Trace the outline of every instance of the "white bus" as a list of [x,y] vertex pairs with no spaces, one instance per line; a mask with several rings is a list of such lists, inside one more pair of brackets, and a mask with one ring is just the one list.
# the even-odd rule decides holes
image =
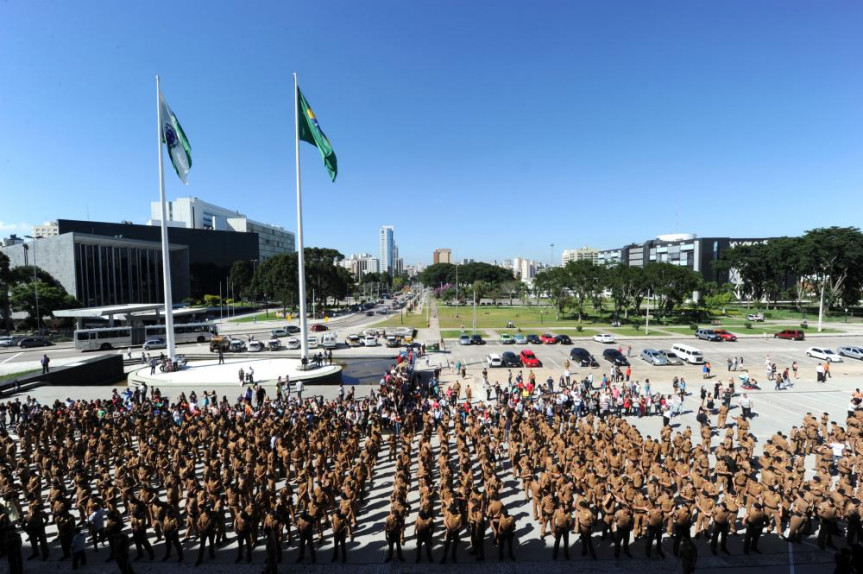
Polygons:
[[[141,345],[150,338],[165,338],[165,325],[152,325],[143,327],[111,327],[76,330],[74,334],[75,348],[82,351],[95,350],[106,350]],[[214,335],[217,335],[217,328],[214,323],[205,322],[201,323],[174,323],[175,343],[193,342],[202,343],[210,341]]]

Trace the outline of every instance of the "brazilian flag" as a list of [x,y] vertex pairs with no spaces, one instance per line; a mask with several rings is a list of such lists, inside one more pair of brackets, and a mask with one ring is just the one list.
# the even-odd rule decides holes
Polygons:
[[332,147],[327,137],[321,129],[316,117],[300,89],[297,86],[298,116],[299,114],[298,129],[298,136],[300,140],[307,142],[318,148],[323,160],[325,166],[333,182],[335,181],[337,174],[337,159]]

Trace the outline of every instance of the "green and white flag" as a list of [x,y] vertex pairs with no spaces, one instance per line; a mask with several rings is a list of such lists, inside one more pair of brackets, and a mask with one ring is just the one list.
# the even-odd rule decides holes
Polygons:
[[192,159],[190,154],[191,146],[177,118],[160,93],[162,142],[167,146],[169,156],[178,176],[183,183],[187,184],[187,176],[192,164]]

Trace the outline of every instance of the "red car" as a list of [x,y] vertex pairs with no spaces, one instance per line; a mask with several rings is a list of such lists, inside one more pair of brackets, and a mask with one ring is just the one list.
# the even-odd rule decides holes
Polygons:
[[557,339],[554,335],[545,333],[547,334],[545,334],[541,335],[540,339],[543,344],[555,344],[557,343]]
[[789,330],[784,330],[778,333],[774,334],[774,338],[786,339],[790,340],[801,341],[805,339],[805,333],[801,330],[796,330],[793,329]]
[[328,329],[327,325],[321,324],[315,324],[310,327],[311,332],[316,332],[327,331]]
[[532,351],[528,349],[523,349],[519,356],[524,366],[531,368],[538,367],[536,368],[543,366],[539,360]]
[[722,329],[714,329],[714,333],[720,337],[724,341],[737,341],[737,336],[731,333],[726,330]]

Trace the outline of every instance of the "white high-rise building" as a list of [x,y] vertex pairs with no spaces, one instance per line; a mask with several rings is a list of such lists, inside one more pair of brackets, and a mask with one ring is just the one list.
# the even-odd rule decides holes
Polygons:
[[386,272],[392,275],[396,272],[397,249],[394,237],[394,226],[383,226],[380,228],[379,241],[379,250],[380,272]]
[[341,260],[339,264],[350,271],[358,282],[365,275],[369,273],[380,273],[380,264],[379,260],[370,254],[365,253],[363,254],[353,254],[348,258]]
[[[262,261],[277,254],[293,253],[296,249],[295,234],[279,226],[256,222],[241,213],[211,204],[194,197],[186,197],[166,202],[167,225],[171,227],[257,233],[259,240],[259,254]],[[161,203],[151,202],[151,218],[147,225],[160,225],[161,217]]]
[[41,225],[32,226],[32,237],[43,238],[50,237],[59,235],[59,227],[57,222],[46,222]]

